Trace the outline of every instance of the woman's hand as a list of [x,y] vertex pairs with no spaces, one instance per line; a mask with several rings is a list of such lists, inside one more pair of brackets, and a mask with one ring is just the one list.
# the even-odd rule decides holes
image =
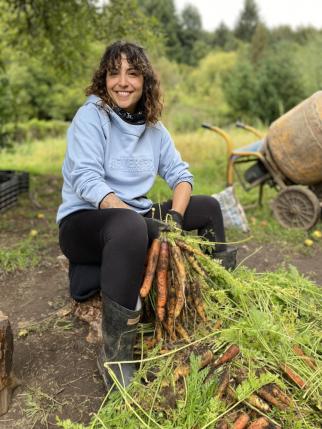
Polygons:
[[99,206],[101,208],[99,209],[114,208],[123,208],[130,209],[130,207],[126,204],[119,198],[113,193],[111,193],[104,197]]

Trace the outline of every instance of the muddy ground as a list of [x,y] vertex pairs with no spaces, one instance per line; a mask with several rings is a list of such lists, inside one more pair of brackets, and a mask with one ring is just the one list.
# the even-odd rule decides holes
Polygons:
[[[56,427],[56,416],[86,423],[90,420],[91,414],[97,411],[104,396],[104,389],[96,368],[95,357],[95,346],[86,342],[87,326],[65,311],[70,302],[68,291],[67,275],[57,258],[60,254],[57,243],[52,240],[39,264],[36,268],[15,271],[8,274],[0,273],[0,310],[9,316],[13,328],[15,345],[14,354],[14,372],[20,384],[14,391],[11,407],[8,413],[0,417],[0,429],[39,429]],[[281,264],[293,264],[303,273],[322,286],[322,255],[321,246],[311,249],[308,255],[276,241],[272,244],[262,244],[255,241],[250,241],[240,246],[238,258],[246,265],[260,272],[274,270]],[[5,222],[1,232],[0,244],[11,243],[14,237],[22,236],[29,229],[37,225],[36,219],[40,209],[45,214],[45,218],[52,223],[55,212],[55,201],[49,208],[34,200],[47,197],[40,194],[32,195],[32,207],[26,219],[23,214],[23,208],[29,205],[27,197],[15,208],[11,208],[4,216]],[[57,181],[51,178],[46,186],[53,191],[56,187]]]

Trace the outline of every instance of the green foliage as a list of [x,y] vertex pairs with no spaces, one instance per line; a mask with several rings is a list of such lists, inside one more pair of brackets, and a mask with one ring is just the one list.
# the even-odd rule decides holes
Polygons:
[[261,59],[265,53],[269,45],[269,32],[266,26],[260,23],[256,26],[256,29],[253,35],[251,40],[250,51],[250,57],[251,61],[253,64],[257,64]]
[[207,45],[206,41],[203,37],[201,18],[197,8],[195,6],[188,4],[182,11],[180,19],[181,23],[181,28],[179,34],[179,38],[181,45],[181,61],[187,64],[191,65],[195,65],[199,62],[197,61],[204,56],[207,50]]
[[236,50],[238,47],[238,42],[233,33],[226,24],[222,23],[220,23],[216,30],[215,30],[212,41],[213,45],[225,51],[229,51]]
[[209,421],[209,408],[211,408],[212,414],[218,416],[224,408],[224,406],[217,403],[216,410],[213,404],[209,404],[209,398],[214,397],[217,385],[217,381],[216,377],[207,382],[206,379],[210,368],[206,368],[200,371],[200,359],[193,354],[190,355],[190,372],[186,379],[186,399],[184,403],[178,403],[178,409],[173,415],[173,419],[170,425],[166,425],[165,428],[187,428],[200,427],[208,421]]
[[56,417],[57,428],[58,427],[59,427],[63,429],[86,429],[84,425],[82,424],[77,423],[73,423],[70,419],[64,420],[62,420],[58,417]]
[[254,68],[247,58],[240,57],[232,71],[227,77],[223,84],[224,91],[227,102],[231,108],[231,112],[235,118],[243,118],[251,123],[259,116],[259,105],[257,95],[260,91]]
[[8,78],[0,67],[0,147],[4,146],[8,140],[7,134],[4,128],[4,124],[9,121],[13,112],[12,109],[12,95],[8,83],[9,83]]
[[82,66],[82,58],[84,53],[88,48],[88,44],[93,36],[95,26],[93,21],[95,18],[95,8],[93,4],[90,0],[58,0],[51,2],[44,0],[1,0],[1,2],[6,8],[6,12],[2,18],[5,27],[10,27],[14,29],[6,40],[7,44],[12,48],[35,55],[45,63],[50,62],[56,66],[58,74],[73,73]]
[[269,123],[293,107],[306,96],[303,82],[299,73],[296,67],[295,54],[298,45],[287,43],[281,43],[262,52],[260,57],[257,52],[255,64],[252,64],[248,56],[244,53],[237,62],[236,66],[232,72],[227,78],[224,84],[224,88],[227,100],[235,116],[244,118],[249,121],[253,121],[257,118],[264,122]]
[[47,121],[35,119],[30,119],[32,120],[26,122],[12,123],[7,123],[3,128],[4,135],[6,136],[6,140],[4,146],[11,146],[13,142],[18,143],[26,142],[36,140],[44,140],[52,137],[56,137],[65,135],[67,129],[68,123],[61,121],[54,120],[50,121]]
[[[228,107],[222,89],[222,83],[235,65],[236,55],[234,52],[211,52],[201,60],[199,66],[195,68],[184,66],[175,68],[173,64],[169,65],[169,69],[173,71],[171,79],[172,84],[168,86],[167,81],[171,76],[161,73],[161,77],[166,84],[165,93],[165,121],[170,128],[180,132],[198,129],[203,122],[209,122],[217,124],[223,123],[228,115]],[[176,72],[178,78],[174,78]],[[163,66],[163,70],[167,69]]]
[[161,31],[165,39],[166,53],[170,60],[181,61],[181,49],[179,37],[180,27],[179,19],[176,12],[174,2],[173,0],[163,0],[162,2],[158,0],[138,0],[139,5],[145,15],[155,20],[159,25],[159,31]]
[[239,385],[236,389],[236,394],[239,401],[242,401],[248,398],[251,394],[255,392],[262,387],[268,384],[278,382],[278,377],[272,374],[268,373],[262,373],[258,377],[254,374],[250,374],[248,378]]
[[244,0],[244,7],[240,14],[240,15],[235,27],[235,33],[236,37],[244,41],[250,42],[255,32],[256,28],[259,23],[259,14],[257,5],[255,0]]
[[40,256],[36,252],[38,245],[37,241],[32,237],[27,237],[9,249],[5,248],[0,248],[0,272],[12,272],[16,270],[20,270],[36,266],[40,260]]
[[89,85],[92,74],[107,44],[118,39],[126,39],[143,44],[160,74],[165,96],[164,121],[175,131],[188,131],[197,129],[203,121],[223,125],[240,117],[253,123],[258,120],[267,124],[321,87],[321,31],[308,27],[294,29],[284,26],[269,30],[260,20],[257,6],[254,0],[246,0],[234,33],[222,23],[212,34],[203,30],[198,9],[192,5],[188,5],[178,14],[173,1],[145,0],[112,0],[100,6],[93,0],[80,0],[49,2],[42,0],[0,0],[1,14],[0,39],[0,145],[4,146],[9,137],[4,124],[24,122],[34,118],[40,119],[70,121],[84,100],[83,89]]
[[158,21],[155,19],[145,15],[139,7],[137,0],[110,0],[108,4],[104,7],[102,15],[100,18],[101,28],[101,40],[105,40],[109,43],[122,39],[138,43],[143,44],[148,51],[156,53],[160,56],[163,52],[163,36]]
[[315,34],[309,41],[295,51],[295,59],[297,71],[301,77],[305,90],[305,94],[308,96],[321,89],[322,87],[322,58],[321,54],[322,48],[322,34]]

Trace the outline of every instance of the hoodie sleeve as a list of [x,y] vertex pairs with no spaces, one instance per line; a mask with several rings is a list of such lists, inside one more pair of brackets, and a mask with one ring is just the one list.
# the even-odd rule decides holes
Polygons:
[[106,140],[98,111],[93,105],[85,105],[79,109],[68,131],[68,140],[67,157],[69,161],[69,179],[75,193],[81,198],[89,202],[93,205],[98,208],[101,201],[105,196],[113,191],[108,185],[105,180],[104,160]]
[[165,179],[171,189],[174,189],[179,183],[184,182],[189,182],[193,187],[193,176],[188,169],[189,165],[181,159],[181,155],[176,149],[173,141],[169,133],[166,128],[162,126],[163,137],[162,138],[160,154],[160,158],[158,174]]

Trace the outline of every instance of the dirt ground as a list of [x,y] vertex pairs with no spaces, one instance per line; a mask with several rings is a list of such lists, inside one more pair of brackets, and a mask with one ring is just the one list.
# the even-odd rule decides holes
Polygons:
[[[70,314],[65,315],[60,310],[70,303],[68,292],[67,275],[57,258],[61,254],[57,244],[52,244],[46,257],[36,269],[29,269],[8,274],[2,274],[0,278],[0,310],[9,316],[14,334],[14,372],[20,383],[14,392],[11,406],[8,413],[0,417],[0,429],[40,429],[57,427],[56,416],[75,421],[86,423],[90,420],[91,414],[97,411],[104,396],[104,389],[96,368],[95,355],[95,347],[85,341],[87,326]],[[262,244],[251,241],[239,247],[239,261],[258,271],[272,271],[282,263],[295,265],[303,273],[322,286],[322,254],[321,247],[312,250],[309,255],[297,253],[292,249],[287,250],[277,242],[273,244]],[[10,239],[8,231],[8,238],[1,233],[2,242]],[[19,235],[19,222],[15,232]],[[11,208],[13,217],[15,210]]]

